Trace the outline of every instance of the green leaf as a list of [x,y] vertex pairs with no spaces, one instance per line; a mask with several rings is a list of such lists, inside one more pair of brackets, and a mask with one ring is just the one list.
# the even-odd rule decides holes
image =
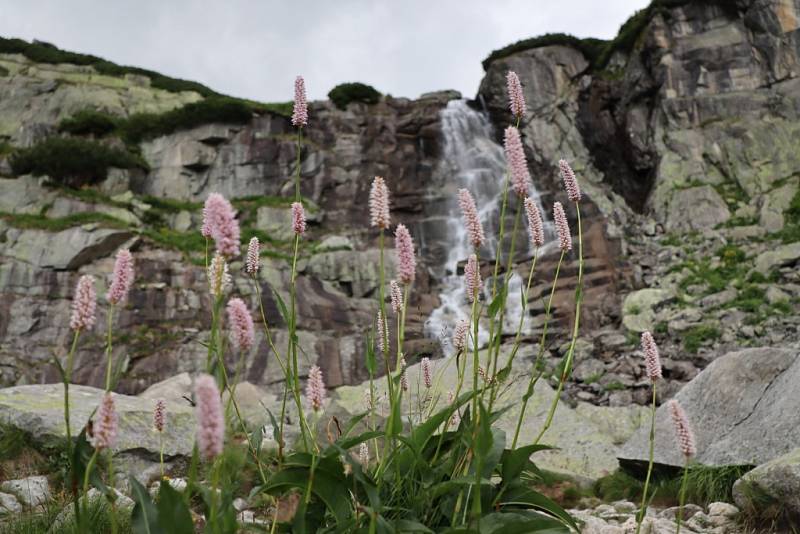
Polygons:
[[416,521],[405,519],[400,519],[395,522],[395,527],[398,533],[417,533],[434,534],[434,531],[430,529],[424,525]]
[[[369,431],[350,438],[337,440],[336,445],[345,450],[350,449],[362,443],[378,437],[382,437],[385,433],[381,431]],[[338,454],[337,450],[331,446],[330,446],[326,452],[326,456],[333,454]]]
[[160,526],[167,532],[171,534],[194,534],[194,527],[190,511],[181,494],[177,491],[166,481],[162,480],[159,488],[157,508],[158,520]]
[[273,438],[277,444],[282,444],[282,437],[280,425],[279,425],[271,411],[265,407],[270,419],[271,424],[273,428]]
[[414,446],[418,450],[422,450],[427,442],[444,422],[449,420],[453,413],[472,398],[474,392],[468,392],[463,394],[450,405],[429,417],[424,423],[414,428],[411,434],[410,439]]
[[511,506],[518,506],[522,505],[546,512],[559,519],[579,532],[580,530],[572,517],[565,510],[552,500],[532,489],[521,485],[514,485],[509,488],[503,496],[500,507]]
[[503,306],[504,306],[507,294],[507,286],[503,286],[495,297],[492,301],[488,309],[488,317],[493,318]]
[[52,359],[58,371],[61,378],[62,382],[66,382],[66,376],[65,371],[61,363],[55,354],[52,354]]
[[[342,522],[348,519],[351,511],[348,492],[342,490],[342,481],[335,478],[326,471],[316,469],[314,475],[311,490],[326,506],[335,517],[338,522]],[[303,467],[286,467],[272,476],[264,488],[265,492],[272,493],[290,488],[296,488],[304,491],[309,483],[310,469]]]
[[279,311],[287,327],[291,325],[290,315],[284,301],[278,292],[273,288],[273,293],[277,302]]
[[131,495],[136,504],[133,509],[131,517],[131,524],[134,534],[165,534],[158,521],[158,512],[147,491],[132,475],[129,480]]
[[479,526],[479,531],[483,534],[516,534],[539,533],[544,534],[569,533],[569,529],[564,526],[561,522],[538,514],[514,513],[491,513],[480,519]]
[[478,430],[475,441],[475,453],[480,459],[484,458],[492,447],[493,442],[493,438],[490,418],[482,402],[479,402],[479,421]]
[[251,431],[250,440],[254,451],[259,451],[261,447],[263,440],[263,427],[260,426],[252,432]]
[[370,378],[376,374],[377,366],[376,358],[375,354],[374,337],[374,328],[372,328],[369,334],[367,339],[366,356],[366,365]]
[[507,485],[514,481],[518,478],[529,461],[530,456],[534,453],[543,450],[552,450],[553,447],[541,444],[533,444],[512,450],[508,449],[504,451],[501,460],[502,467],[501,474],[503,480],[503,484]]

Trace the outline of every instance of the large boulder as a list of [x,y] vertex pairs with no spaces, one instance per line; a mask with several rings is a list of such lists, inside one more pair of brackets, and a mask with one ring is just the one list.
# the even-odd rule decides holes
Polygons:
[[126,230],[103,228],[94,223],[74,227],[58,232],[51,232],[39,230],[23,230],[12,228],[6,232],[6,242],[2,253],[12,258],[44,268],[50,268],[58,270],[74,270],[99,258],[109,255],[132,237],[132,233]]
[[791,452],[770,461],[747,473],[734,484],[733,489],[734,498],[738,506],[746,510],[758,510],[766,504],[778,504],[788,512],[800,519],[800,448],[796,448]]
[[[19,386],[0,390],[0,423],[20,429],[30,434],[35,443],[46,445],[56,443],[66,437],[66,427],[64,423],[64,393],[62,384]],[[114,394],[115,403],[119,424],[118,434],[113,450],[115,454],[130,453],[158,458],[160,443],[159,435],[152,427],[155,400]],[[167,420],[163,437],[164,455],[169,456],[190,456],[194,442],[195,428],[193,411],[188,402],[167,401]],[[73,436],[77,436],[99,404],[104,392],[100,389],[85,386],[71,385],[69,390],[70,402],[70,426]]]
[[[796,385],[800,379],[800,359],[797,348],[752,348],[726,354],[713,362],[679,392],[676,398],[685,409],[696,436],[698,462],[710,466],[733,465],[759,465],[788,452],[800,441],[800,398],[796,393]],[[675,440],[673,426],[666,405],[657,410],[656,419],[655,461],[660,464],[683,466],[684,460]],[[620,462],[633,466],[641,466],[647,463],[649,429],[640,428],[623,447],[619,455]]]

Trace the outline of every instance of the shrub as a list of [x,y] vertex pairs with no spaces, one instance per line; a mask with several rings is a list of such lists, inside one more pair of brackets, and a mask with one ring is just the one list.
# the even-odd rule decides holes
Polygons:
[[125,150],[97,142],[83,139],[63,137],[51,137],[30,148],[17,151],[10,157],[10,164],[15,175],[30,174],[37,176],[47,175],[57,182],[72,187],[80,187],[84,185],[97,183],[105,179],[109,167],[128,168],[147,168],[147,165],[142,158]]
[[482,62],[483,70],[488,70],[489,65],[496,60],[501,59],[522,51],[548,46],[559,45],[569,46],[578,50],[582,53],[591,64],[595,64],[601,55],[608,42],[600,39],[589,38],[583,39],[568,34],[560,33],[549,33],[544,35],[522,40],[494,51]]
[[79,112],[72,116],[61,121],[58,126],[58,131],[75,135],[92,135],[98,137],[102,137],[111,133],[117,129],[117,120],[109,114],[94,110],[87,109]]
[[700,347],[707,341],[717,339],[720,335],[719,329],[710,325],[699,325],[692,328],[685,333],[683,341],[685,350],[691,353],[696,353]]
[[371,86],[357,82],[352,83],[346,83],[340,84],[333,88],[328,94],[331,101],[340,109],[345,109],[350,102],[359,102],[367,104],[375,104],[380,101],[381,93]]
[[193,128],[201,125],[213,123],[245,124],[252,119],[253,112],[250,106],[243,101],[228,97],[211,97],[161,114],[143,113],[131,115],[128,119],[121,122],[119,126],[119,133],[124,140],[129,143],[134,143],[172,133],[176,131]]

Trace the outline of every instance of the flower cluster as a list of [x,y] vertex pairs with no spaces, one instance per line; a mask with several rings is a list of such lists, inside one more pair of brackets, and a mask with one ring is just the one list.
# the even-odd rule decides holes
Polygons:
[[231,283],[231,279],[227,262],[221,254],[217,253],[213,258],[209,265],[207,274],[208,278],[210,294],[216,298],[220,298]]
[[371,221],[371,226],[383,229],[388,229],[390,225],[390,210],[389,191],[384,179],[377,175],[372,182],[369,199],[369,205]]
[[314,411],[319,411],[322,407],[326,394],[326,390],[321,369],[316,364],[310,368],[306,388],[306,396],[310,406],[311,406]]
[[221,453],[223,449],[225,425],[219,390],[213,377],[204,373],[195,379],[195,411],[198,425],[197,432],[197,443],[200,454],[205,460],[212,460]]
[[662,377],[662,370],[658,348],[652,335],[649,331],[644,331],[641,336],[641,346],[645,356],[646,372],[649,379],[655,381]]
[[410,284],[415,280],[416,262],[413,240],[406,226],[402,224],[398,224],[395,231],[395,246],[397,258],[397,278],[404,284]]
[[531,197],[527,197],[524,202],[525,211],[528,223],[529,238],[532,246],[539,247],[544,244],[544,237],[543,222],[541,214],[535,200]]
[[95,315],[96,309],[96,293],[94,285],[94,277],[90,275],[82,275],[77,282],[75,293],[72,304],[72,313],[70,323],[70,328],[75,331],[80,331],[90,329],[94,324],[96,319]]
[[295,80],[294,93],[294,100],[293,113],[291,119],[293,126],[299,127],[303,127],[307,125],[308,119],[307,99],[304,78],[301,76],[297,76]]
[[166,404],[164,399],[158,399],[155,406],[153,416],[153,424],[154,428],[157,432],[161,433],[165,430],[166,414]]
[[228,321],[230,325],[231,339],[233,346],[241,352],[246,353],[253,347],[255,337],[252,317],[246,305],[242,299],[238,298],[231,298],[227,305]]
[[421,361],[421,368],[423,377],[423,381],[426,388],[430,389],[432,386],[432,364],[430,358],[424,357]]
[[480,220],[473,196],[467,189],[460,189],[458,192],[458,199],[470,241],[474,248],[477,249],[484,243],[485,239],[483,228]]
[[211,237],[215,241],[217,253],[229,258],[239,255],[240,235],[240,228],[233,207],[229,201],[219,193],[211,193],[205,203],[203,211],[203,226],[201,232],[207,237]]
[[113,305],[118,305],[126,300],[134,279],[133,257],[128,249],[120,249],[117,254],[114,267],[112,279],[107,295],[108,301]]
[[469,256],[469,257],[464,269],[464,277],[467,296],[470,302],[474,302],[482,289],[482,281],[477,256],[473,254]]
[[505,137],[504,141],[506,158],[511,176],[511,182],[513,190],[520,197],[526,197],[530,188],[531,178],[529,173],[519,130],[513,126],[509,126],[505,131]]
[[696,455],[696,448],[694,434],[690,425],[686,414],[679,402],[674,399],[667,402],[667,406],[671,416],[675,430],[677,440],[682,454],[688,458]]
[[554,221],[558,235],[559,241],[559,247],[562,252],[566,252],[572,250],[572,239],[570,229],[564,209],[560,202],[555,202],[553,207]]
[[399,285],[396,280],[390,280],[390,298],[392,311],[396,314],[400,314],[402,307],[403,298],[402,297],[402,293]]
[[255,275],[258,271],[260,267],[260,243],[258,237],[252,237],[248,245],[245,267],[245,270],[248,274]]
[[518,75],[513,71],[508,71],[506,78],[507,82],[507,90],[509,101],[509,107],[512,115],[518,119],[520,119],[526,114],[526,105],[521,84]]
[[467,340],[467,335],[469,328],[469,324],[467,320],[461,320],[455,326],[452,338],[453,343],[454,347],[457,351],[461,351],[465,349]]
[[301,236],[305,233],[306,229],[306,218],[304,209],[303,205],[299,202],[293,202],[291,206],[292,220],[292,225],[294,233]]
[[95,449],[100,450],[110,448],[114,445],[118,428],[117,414],[116,414],[114,398],[112,393],[107,392],[103,397],[94,418],[92,428],[92,434],[90,442]]
[[559,162],[560,171],[569,200],[573,202],[579,202],[581,198],[581,192],[575,176],[574,172],[567,161],[562,158]]

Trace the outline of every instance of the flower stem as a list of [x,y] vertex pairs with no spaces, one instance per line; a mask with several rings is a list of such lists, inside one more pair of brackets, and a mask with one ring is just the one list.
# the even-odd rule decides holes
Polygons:
[[73,495],[74,506],[76,521],[77,524],[80,519],[77,482],[75,479],[75,466],[73,463],[73,449],[70,420],[70,411],[69,388],[73,365],[74,356],[81,330],[77,329],[74,334],[70,350],[67,356],[66,367],[63,372],[62,376],[64,387],[64,415],[66,431],[67,451],[68,460],[70,467],[70,471],[69,475],[71,491]]
[[652,384],[651,423],[649,437],[649,460],[645,483],[643,490],[642,503],[640,511],[637,517],[637,523],[636,534],[640,534],[641,525],[646,512],[647,500],[647,494],[654,462],[655,421],[656,403],[656,384],[654,380]]
[[106,349],[107,365],[105,387],[106,392],[111,392],[112,368],[112,357],[113,353],[112,346],[112,337],[113,315],[115,307],[112,303],[109,307],[107,325],[107,340]]
[[680,530],[681,524],[683,517],[683,511],[685,503],[686,489],[690,459],[687,455],[684,468],[679,496],[679,507],[677,517],[677,521],[676,534],[680,534]]
[[544,434],[550,426],[565,383],[570,374],[579,327],[581,310],[581,306],[583,295],[582,289],[583,281],[583,255],[582,232],[580,211],[578,202],[576,202],[578,233],[579,259],[578,279],[575,294],[575,315],[572,336],[557,390],[556,391],[544,426],[537,437],[534,443],[537,445]]

